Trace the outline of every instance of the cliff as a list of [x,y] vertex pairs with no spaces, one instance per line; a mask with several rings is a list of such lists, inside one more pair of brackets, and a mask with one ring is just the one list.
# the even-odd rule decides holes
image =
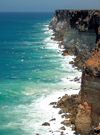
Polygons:
[[82,32],[91,32],[95,31],[97,36],[98,32],[99,20],[100,10],[55,10],[54,16],[53,19],[52,19],[49,27],[53,29],[56,33],[59,32],[61,32],[63,30],[68,30],[70,28],[77,29]]
[[86,135],[94,129],[94,127],[98,126],[100,122],[100,105],[99,107],[100,99],[100,39],[93,50],[93,51],[89,60],[85,61],[84,68],[83,67],[82,81],[80,95],[81,100],[81,104],[79,106],[78,111],[78,115],[77,113],[75,124],[76,124],[77,132],[81,132],[79,133]]
[[77,55],[77,57],[75,61],[75,65],[82,69],[85,60],[86,60],[90,57],[90,53],[95,45],[95,44],[98,40],[98,30],[99,22],[100,10],[56,10],[54,14],[54,15],[53,19],[52,19],[49,27],[55,31],[54,36],[56,37],[53,39],[60,41],[62,41],[63,42],[59,44],[62,45],[64,45],[66,49],[63,54],[68,54],[73,55],[71,54]]
[[[75,121],[76,131],[82,135],[92,135],[100,133],[100,125],[99,127],[100,121],[100,104],[99,106],[100,100],[100,10],[56,10],[53,18],[50,24],[50,28],[52,28],[55,32],[55,36],[54,40],[58,40],[58,39],[62,41],[59,45],[64,45],[66,50],[65,49],[64,53],[73,55],[72,54],[76,55],[75,63],[74,64],[78,66],[78,67],[82,69],[82,75],[81,90],[78,97],[76,98],[75,96],[75,106],[71,103],[70,105],[74,106],[76,113],[74,116],[75,117]],[[62,100],[58,101],[58,106],[63,109],[61,110],[73,110],[73,108],[69,109],[68,108],[66,104],[70,104],[69,103],[69,98],[65,100],[67,101],[63,103]],[[73,100],[73,98],[70,99],[71,100]],[[78,105],[76,108],[76,104]]]

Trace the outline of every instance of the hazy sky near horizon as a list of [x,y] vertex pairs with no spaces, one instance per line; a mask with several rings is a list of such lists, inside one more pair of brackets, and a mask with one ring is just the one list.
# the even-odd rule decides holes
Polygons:
[[53,12],[57,9],[100,9],[100,0],[0,0],[0,12]]

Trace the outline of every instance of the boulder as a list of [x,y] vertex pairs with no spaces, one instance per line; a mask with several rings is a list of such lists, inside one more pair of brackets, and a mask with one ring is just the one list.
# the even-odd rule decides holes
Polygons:
[[60,123],[67,126],[71,126],[71,121],[67,120],[65,120]]
[[72,61],[70,61],[69,64],[74,64],[74,62]]
[[92,131],[91,125],[91,121],[92,123],[91,118],[91,108],[88,104],[88,103],[85,102],[83,105],[81,103],[78,108],[78,113],[76,117],[75,123],[76,127],[76,131],[79,133],[83,133],[87,135],[90,131],[91,129]]
[[76,116],[73,116],[70,118],[71,124],[75,124],[75,122]]
[[62,118],[66,117],[65,118],[67,119],[71,117],[73,115],[69,114],[66,114],[62,115]]
[[64,130],[65,130],[67,129],[63,126],[59,129]]
[[74,79],[75,82],[80,80],[80,78],[76,77]]
[[62,54],[64,56],[69,55],[68,50],[64,50]]
[[71,131],[75,131],[75,125],[72,125],[71,129],[73,130]]
[[54,118],[49,121],[55,121],[57,119]]
[[52,102],[48,105],[56,105],[58,103],[56,102]]
[[50,123],[46,122],[41,125],[43,126],[50,126]]

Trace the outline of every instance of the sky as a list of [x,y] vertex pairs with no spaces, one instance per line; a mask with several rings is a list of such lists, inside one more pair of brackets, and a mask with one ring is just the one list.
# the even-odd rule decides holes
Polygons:
[[100,0],[0,0],[0,12],[53,12],[57,9],[100,9]]

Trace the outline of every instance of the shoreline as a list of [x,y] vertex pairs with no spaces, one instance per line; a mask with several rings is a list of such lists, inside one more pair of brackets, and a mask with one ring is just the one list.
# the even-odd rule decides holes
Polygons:
[[[99,86],[100,80],[100,51],[100,10],[55,10],[54,16],[52,20],[51,21],[50,26],[49,28],[54,30],[55,32],[55,37],[51,39],[61,41],[59,45],[60,46],[64,45],[66,50],[64,50],[63,55],[74,55],[77,57],[73,60],[75,61],[69,63],[72,64],[76,66],[80,69],[82,69],[82,74],[81,89],[79,94],[80,95],[75,97],[75,98],[77,102],[77,106],[73,106],[73,103],[72,105],[76,112],[76,115],[74,115],[74,120],[73,120],[75,124],[75,131],[83,135],[91,135],[98,134],[100,129],[100,116],[99,111],[100,113],[100,108],[98,104],[96,104],[100,102],[99,94],[100,96],[99,88],[100,90],[100,84]],[[57,102],[57,107],[59,107],[62,109],[60,113],[65,112],[63,111],[67,112],[72,109],[71,108],[69,109],[66,104],[67,103],[69,104],[67,100],[73,100],[75,101],[73,98],[69,99],[69,97],[65,98],[66,94],[65,97],[62,97],[62,99]],[[63,121],[65,122],[61,122],[66,125],[71,124],[72,121]],[[94,130],[98,128],[98,131]],[[64,103],[63,99],[64,98],[65,102]],[[92,34],[95,32],[95,35]]]
[[[57,101],[54,101],[50,102],[49,106],[50,106],[55,109],[58,109],[58,112],[57,112],[59,116],[60,118],[61,116],[61,120],[59,124],[63,125],[60,128],[59,126],[57,131],[52,131],[52,130],[50,131],[51,133],[56,135],[57,132],[62,135],[68,134],[71,135],[76,134],[75,127],[75,125],[73,121],[76,119],[72,117],[74,116],[71,112],[72,108],[69,112],[68,110],[67,112],[68,108],[67,106],[66,109],[63,110],[62,104],[61,106],[59,103],[60,102],[63,100],[67,100],[67,102],[70,98],[70,102],[72,100],[77,100],[74,98],[78,98],[78,95],[80,91],[79,89],[75,89],[71,88],[74,90],[70,91],[70,89],[67,91],[65,91],[67,86],[64,87],[66,88],[63,88],[65,94],[64,94],[61,96],[59,97],[58,95]],[[57,118],[53,117],[52,116],[51,120],[47,121],[43,123],[42,122],[42,126],[50,126],[53,124],[51,123],[57,121]],[[70,79],[70,82],[74,81],[73,82],[81,83],[81,77],[76,76],[75,75],[73,79]],[[51,40],[57,41],[58,47],[60,49],[62,49],[60,45],[59,47],[60,42],[61,42],[63,41],[59,41],[52,39],[55,38],[54,35],[55,34],[51,35]],[[69,63],[72,67],[73,69],[78,71],[78,72],[82,72],[80,71],[82,70],[77,69],[77,67],[72,64],[70,64],[70,60]],[[62,55],[63,57],[63,51],[66,49],[64,48],[63,47]],[[71,106],[71,104],[69,101],[69,106]],[[79,104],[78,102],[74,104]],[[64,103],[65,102],[61,103],[64,104]],[[75,111],[72,112],[75,113]],[[71,131],[70,132],[70,133],[67,132]],[[71,56],[70,54],[69,56]],[[66,57],[65,55],[64,57]],[[72,59],[73,61],[73,58]],[[66,123],[67,122],[69,123]]]
[[[60,123],[63,124],[62,130],[66,130],[64,126],[71,126],[71,124],[75,124],[73,128],[76,134],[78,133],[84,135],[92,135],[96,134],[97,135],[99,133],[100,127],[98,126],[100,123],[100,118],[99,113],[100,107],[96,104],[100,102],[99,94],[100,95],[99,89],[100,75],[100,64],[99,66],[100,59],[99,61],[100,55],[100,10],[56,10],[54,14],[54,16],[49,26],[49,28],[53,30],[54,32],[53,37],[51,37],[51,39],[59,42],[59,47],[60,47],[64,46],[65,50],[64,49],[63,54],[64,56],[69,55],[74,55],[77,57],[73,60],[75,61],[70,61],[69,64],[72,64],[82,70],[82,74],[81,87],[80,91],[78,95],[73,95],[69,96],[66,94],[60,98],[61,99],[56,102],[57,103],[53,102],[50,104],[55,106],[52,107],[56,108],[60,108],[59,114],[60,114],[67,113],[61,116],[64,117],[68,119]],[[94,33],[94,31],[96,35],[91,35],[91,33]],[[63,131],[61,134],[64,135]],[[83,38],[82,36],[81,32],[82,34],[83,32]],[[96,40],[91,40],[94,38]],[[89,35],[87,34],[85,33],[89,33]],[[95,97],[95,102],[94,100]]]

